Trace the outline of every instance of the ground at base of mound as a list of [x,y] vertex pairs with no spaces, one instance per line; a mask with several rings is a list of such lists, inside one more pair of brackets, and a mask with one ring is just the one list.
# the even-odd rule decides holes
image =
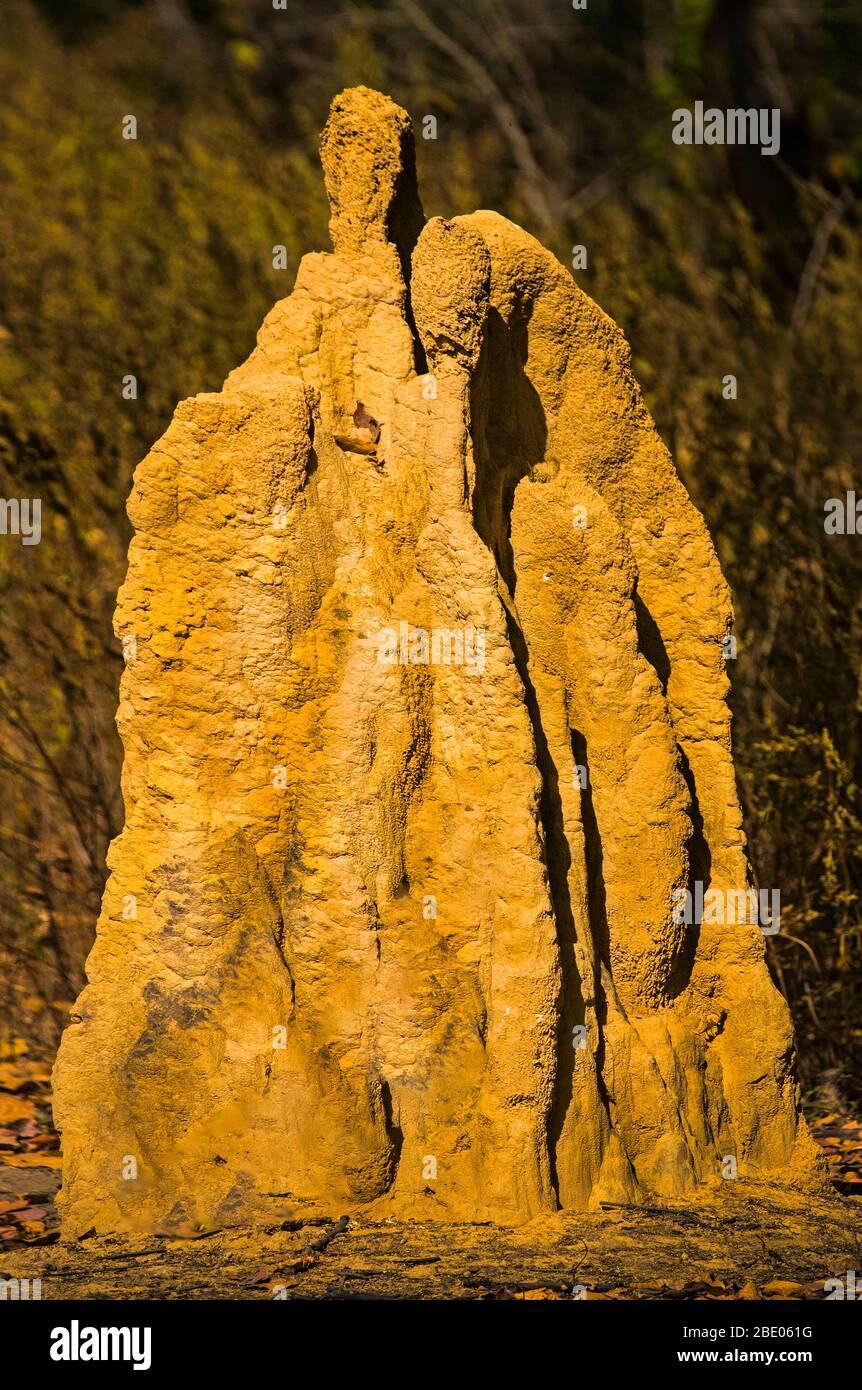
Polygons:
[[862,1271],[862,1197],[817,1195],[740,1180],[700,1190],[695,1201],[656,1200],[655,1205],[615,1206],[591,1213],[557,1213],[514,1228],[484,1224],[375,1220],[340,1212],[266,1229],[233,1228],[191,1238],[106,1236],[4,1250],[0,1278],[41,1279],[41,1299],[184,1300],[221,1299],[572,1299],[825,1299],[827,1279],[843,1279],[849,1270]]

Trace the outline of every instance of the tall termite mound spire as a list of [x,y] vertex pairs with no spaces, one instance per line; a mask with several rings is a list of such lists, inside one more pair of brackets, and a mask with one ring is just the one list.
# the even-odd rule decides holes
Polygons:
[[422,224],[408,116],[384,96],[359,87],[337,97],[321,143],[335,252],[304,257],[293,293],[268,314],[254,352],[219,391],[180,403],[169,429],[137,469],[129,510],[135,530],[115,624],[129,651],[120,700],[126,826],[110,850],[110,874],[86,986],[62,1042],[54,1090],[65,1155],[63,1214],[67,1231],[202,1227],[338,1205],[431,1218],[520,1220],[545,1210],[690,1192],[734,1157],[740,1174],[815,1181],[813,1147],[799,1115],[789,1015],[765,968],[763,936],[750,911],[749,878],[732,766],[723,651],[732,608],[712,545],[642,402],[622,334],[533,238],[493,212]]

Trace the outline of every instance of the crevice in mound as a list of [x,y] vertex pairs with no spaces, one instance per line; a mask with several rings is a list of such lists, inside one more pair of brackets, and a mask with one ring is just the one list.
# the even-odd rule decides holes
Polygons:
[[582,991],[574,954],[576,935],[568,881],[571,864],[571,850],[565,831],[558,773],[544,732],[538,698],[529,673],[527,644],[513,611],[507,606],[507,631],[516,666],[521,679],[536,750],[536,764],[540,774],[539,819],[544,839],[544,858],[551,902],[556,928],[561,974],[561,982],[557,1008],[557,1060],[553,1099],[548,1116],[548,1146],[552,1185],[559,1204],[559,1185],[556,1167],[556,1148],[572,1096],[575,1059],[573,1030],[585,1017]]
[[412,253],[425,224],[425,216],[418,184],[414,143],[409,126],[404,126],[401,132],[398,171],[394,181],[393,195],[386,215],[386,236],[396,247],[405,283],[409,287]]
[[[711,853],[704,835],[703,820],[693,774],[684,750],[677,744],[679,766],[689,791],[691,803],[690,813],[692,824],[692,832],[687,846],[689,865],[687,889],[691,895],[692,904],[696,903],[695,884],[701,881],[705,895],[711,883]],[[700,934],[700,921],[695,919],[687,927],[682,948],[674,962],[667,989],[668,999],[676,998],[688,986],[695,961]]]
[[593,801],[588,750],[585,736],[579,730],[571,728],[570,735],[573,759],[576,766],[584,767],[585,773],[585,785],[581,789],[581,813],[585,845],[588,893],[588,911],[595,954],[610,970],[610,947],[603,865],[603,851],[601,837]]
[[470,414],[475,466],[475,482],[472,501],[473,525],[495,558],[500,573],[514,598],[516,579],[511,543],[511,516],[516,486],[544,458],[547,439],[547,425],[541,401],[524,370],[527,354],[528,310],[515,310],[509,325],[492,306],[487,313],[480,352],[470,387]]
[[379,1084],[385,1131],[390,1149],[386,1188],[387,1192],[393,1187],[396,1181],[404,1142],[404,1135],[401,1126],[394,1122],[391,1090],[388,1082],[381,1079]]
[[405,286],[404,314],[413,339],[414,364],[417,375],[425,375],[428,370],[427,357],[417,329],[411,298],[411,261],[414,248],[425,223],[425,216],[419,191],[415,162],[415,148],[412,140],[405,131],[401,149],[401,168],[396,182],[393,200],[389,209],[386,229],[388,238],[395,246],[400,263]]
[[[604,1032],[608,1011],[607,995],[602,980],[601,963],[610,974],[610,949],[601,837],[593,803],[588,751],[585,736],[578,730],[569,728],[573,763],[585,769],[584,786],[579,790],[587,881],[587,903],[591,940],[590,946],[595,964],[594,982],[597,1040],[594,1056],[598,1094],[610,1120],[610,1100],[604,1078],[605,1041]],[[558,1067],[553,1106],[549,1117],[548,1132],[552,1171],[555,1167],[556,1150],[562,1133],[572,1096],[575,1061],[573,1028],[587,1019],[574,953],[574,929],[571,960],[566,974],[561,941],[561,963],[564,969],[558,1045]]]
[[636,587],[634,597],[638,644],[639,650],[653,668],[661,686],[662,692],[666,698],[671,669],[670,660],[658,626]]
[[413,342],[413,349],[414,369],[417,376],[425,376],[429,370],[427,356],[418,331],[412,304],[409,280],[407,286],[404,303],[404,313],[407,324],[410,330]]
[[[695,883],[701,882],[706,893],[711,877],[711,854],[704,835],[703,820],[693,773],[685,753],[675,736],[678,766],[689,791],[691,831],[686,847],[688,858],[688,880],[686,887],[695,902]],[[634,595],[639,650],[654,670],[666,700],[671,670],[671,663],[658,626],[637,590]],[[676,998],[688,985],[693,967],[700,933],[700,921],[694,921],[688,926],[682,946],[674,961],[666,991],[667,999]],[[673,717],[668,706],[668,717],[673,732]]]

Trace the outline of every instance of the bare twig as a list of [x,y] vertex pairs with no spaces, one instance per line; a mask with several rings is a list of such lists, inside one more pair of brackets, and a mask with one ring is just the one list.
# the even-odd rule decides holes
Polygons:
[[820,219],[813,238],[811,249],[801,276],[790,324],[791,335],[800,332],[806,322],[812,306],[817,282],[826,254],[829,241],[833,232],[841,219],[854,201],[849,189],[845,189],[840,196],[832,201]]

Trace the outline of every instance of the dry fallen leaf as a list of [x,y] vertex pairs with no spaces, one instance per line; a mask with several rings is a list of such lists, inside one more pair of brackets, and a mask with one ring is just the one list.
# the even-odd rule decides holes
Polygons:
[[23,1056],[17,1061],[0,1061],[0,1090],[15,1092],[33,1084],[46,1085],[50,1083],[51,1078],[50,1071],[42,1064],[33,1062]]
[[35,1108],[32,1100],[18,1096],[0,1093],[0,1124],[7,1125],[20,1120],[25,1120],[33,1118]]
[[802,1290],[802,1285],[798,1283],[779,1279],[773,1279],[762,1285],[762,1293],[769,1296],[778,1297],[798,1294]]
[[47,1209],[40,1206],[25,1206],[16,1212],[15,1219],[20,1222],[24,1222],[43,1221],[47,1213]]
[[62,1168],[62,1155],[54,1153],[37,1152],[30,1153],[9,1154],[4,1157],[4,1163],[9,1166],[24,1168],[44,1167],[58,1169]]

